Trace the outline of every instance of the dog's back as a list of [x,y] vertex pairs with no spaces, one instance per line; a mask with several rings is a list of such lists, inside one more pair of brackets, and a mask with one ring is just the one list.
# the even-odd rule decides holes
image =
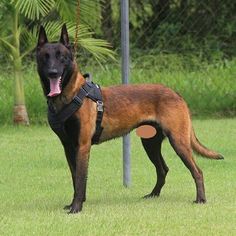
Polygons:
[[[113,137],[121,136],[142,124],[147,123],[153,123],[162,127],[167,133],[168,127],[174,123],[179,123],[178,119],[185,119],[185,123],[189,123],[189,114],[187,106],[184,99],[172,90],[160,84],[142,84],[140,85],[124,85],[102,88],[102,92],[103,96],[105,109],[104,110],[103,126],[104,126],[103,134],[101,138],[103,140],[109,139]],[[170,119],[172,124],[168,124]]]

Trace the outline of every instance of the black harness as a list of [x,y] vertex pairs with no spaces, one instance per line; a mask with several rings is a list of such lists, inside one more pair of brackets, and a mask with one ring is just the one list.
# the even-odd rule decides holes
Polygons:
[[48,102],[48,119],[50,126],[54,132],[58,135],[62,142],[68,142],[69,138],[69,137],[65,129],[65,123],[68,118],[69,118],[82,106],[84,98],[87,97],[96,102],[97,106],[97,111],[96,128],[94,136],[92,138],[92,144],[98,144],[103,128],[101,125],[102,120],[103,116],[104,106],[103,107],[102,96],[100,86],[92,82],[86,82],[80,89],[78,93],[70,103],[64,107],[63,107],[61,111],[57,112],[56,113],[52,105]]

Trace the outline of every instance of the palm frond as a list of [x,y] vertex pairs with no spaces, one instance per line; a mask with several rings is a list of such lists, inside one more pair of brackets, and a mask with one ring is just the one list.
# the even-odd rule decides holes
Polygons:
[[109,58],[113,60],[115,60],[115,54],[112,50],[110,46],[106,41],[99,39],[91,38],[83,38],[79,39],[79,45],[93,55],[93,56],[96,60],[100,62],[104,62]]
[[12,52],[13,51],[15,50],[14,46],[10,43],[9,42],[9,41],[4,38],[0,38],[0,42],[5,46],[3,47],[7,49],[5,50],[9,50],[9,48]]
[[[43,24],[47,33],[48,39],[51,41],[58,41],[63,22],[67,22],[67,28],[72,43],[75,41],[76,21],[77,0],[10,0],[15,7],[26,18],[35,20],[40,19],[41,22],[46,21]],[[80,22],[78,36],[78,44],[81,49],[88,52],[98,61],[103,61],[107,58],[115,59],[115,54],[108,43],[103,40],[94,38],[94,34],[90,25],[95,25],[91,22],[95,22],[100,19],[100,6],[99,4],[101,0],[80,0]],[[37,42],[37,36],[38,28],[36,27],[30,30],[22,24],[19,28],[20,39],[22,52],[21,55],[23,57],[29,53],[35,46]],[[50,21],[49,15],[57,13],[61,16],[53,19],[56,21]]]
[[71,21],[75,21],[76,17],[76,12],[78,0],[69,0],[71,1],[65,0],[57,0],[55,3],[57,11],[58,11],[60,16],[61,16],[62,20]]
[[55,4],[54,0],[16,0],[14,1],[16,9],[18,9],[20,13],[24,15],[26,17],[33,20],[37,20],[40,19],[41,16],[43,16],[47,15],[54,6]]
[[[112,50],[110,44],[104,40],[100,39],[97,39],[93,38],[93,33],[88,26],[82,24],[79,26],[78,37],[78,43],[81,47],[89,52],[95,57],[98,59],[105,60],[106,56],[112,59],[115,59],[115,54]],[[62,23],[56,22],[50,22],[45,25],[45,28],[49,38],[52,40],[58,40],[62,25]],[[76,26],[75,28],[75,23],[69,22],[67,24],[67,28],[69,36],[70,36],[71,42],[74,42],[75,36]]]
[[98,25],[100,21],[101,14],[100,4],[100,0],[80,0],[80,12],[81,22],[88,25],[93,28],[97,26],[99,26]]
[[37,30],[30,31],[26,28],[22,28],[21,37],[20,35],[21,47],[25,48],[21,54],[21,58],[23,58],[27,55],[35,48],[36,44]]
[[[79,21],[83,24],[89,25],[91,27],[95,27],[97,26],[99,21],[100,21],[100,4],[99,4],[101,0],[79,0],[80,8],[79,13]],[[55,1],[56,8],[62,20],[76,22],[78,15],[77,9],[78,1],[78,0],[69,0],[71,1],[65,0],[59,0]]]

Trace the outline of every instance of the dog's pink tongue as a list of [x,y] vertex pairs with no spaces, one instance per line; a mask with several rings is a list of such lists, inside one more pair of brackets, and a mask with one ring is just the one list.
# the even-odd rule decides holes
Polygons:
[[61,78],[57,78],[59,79],[50,79],[50,93],[46,96],[50,97],[53,97],[59,95],[61,92],[60,84]]

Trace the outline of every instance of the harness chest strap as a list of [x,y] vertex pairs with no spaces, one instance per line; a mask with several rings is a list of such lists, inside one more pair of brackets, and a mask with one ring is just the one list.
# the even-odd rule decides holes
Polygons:
[[51,105],[48,102],[48,119],[50,126],[55,133],[59,136],[61,140],[66,141],[64,142],[68,141],[68,135],[66,132],[64,125],[67,119],[71,117],[81,106],[83,103],[84,98],[87,97],[97,103],[97,111],[96,128],[94,136],[92,138],[92,144],[96,144],[99,143],[99,139],[101,135],[103,128],[101,125],[102,120],[103,116],[104,106],[103,106],[101,90],[99,86],[100,85],[95,84],[92,82],[86,82],[81,88],[79,92],[74,98],[71,102],[71,103],[65,106],[60,112],[56,113]]

